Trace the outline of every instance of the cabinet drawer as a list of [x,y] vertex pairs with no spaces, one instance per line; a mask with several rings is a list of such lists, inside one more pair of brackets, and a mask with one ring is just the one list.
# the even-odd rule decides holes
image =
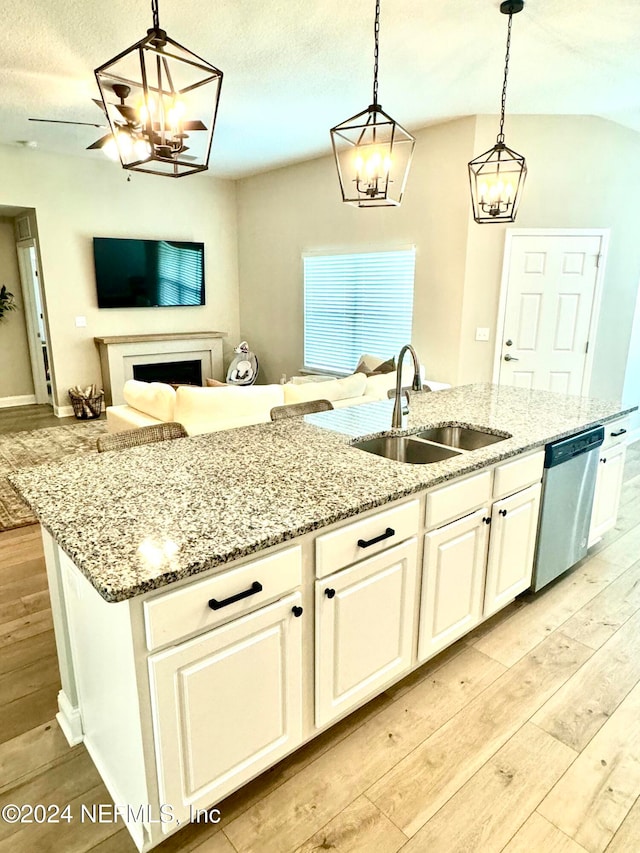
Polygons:
[[316,577],[322,578],[361,559],[375,554],[416,534],[419,526],[419,500],[414,500],[392,509],[380,512],[360,521],[350,523],[332,532],[319,536],[316,540]]
[[447,522],[465,515],[486,503],[491,498],[491,471],[485,470],[475,475],[428,493],[426,505],[426,528],[432,528],[437,527]]
[[[152,650],[199,631],[208,629],[254,609],[265,602],[274,600],[301,585],[301,548],[297,546],[251,562],[205,580],[187,585],[174,592],[162,594],[143,603],[147,649]],[[243,593],[250,593],[228,604],[224,602]],[[212,609],[208,602],[214,600],[220,604],[219,609]]]
[[523,457],[519,457],[510,462],[498,466],[495,471],[494,480],[493,497],[497,499],[516,492],[541,480],[543,471],[544,457],[544,449]]
[[617,444],[625,442],[628,437],[629,429],[630,425],[629,418],[626,417],[609,423],[604,424],[605,436],[602,448],[606,449]]

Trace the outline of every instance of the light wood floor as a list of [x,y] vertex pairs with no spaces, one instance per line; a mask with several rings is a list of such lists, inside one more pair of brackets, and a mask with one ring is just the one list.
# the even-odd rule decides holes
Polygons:
[[[189,825],[157,850],[213,853],[309,853],[325,849],[341,853],[434,853],[506,851],[510,853],[629,853],[640,850],[640,442],[629,450],[619,524],[578,568],[539,594],[519,600],[459,643],[219,805],[223,821],[218,825]],[[112,802],[83,746],[69,748],[54,719],[59,683],[41,547],[37,526],[0,534],[0,804],[70,804],[74,817],[84,805]],[[76,818],[71,824],[17,826],[0,822],[0,851],[132,853],[135,848],[122,824],[82,824]]]

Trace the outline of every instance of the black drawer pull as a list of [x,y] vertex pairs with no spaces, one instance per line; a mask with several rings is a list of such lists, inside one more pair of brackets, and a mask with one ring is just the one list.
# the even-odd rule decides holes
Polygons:
[[335,597],[336,591],[335,589],[331,588],[326,588],[324,592],[325,592],[326,597],[331,599],[331,598]]
[[621,428],[621,429],[615,432],[610,432],[611,437],[618,437],[626,433],[628,431],[624,428]]
[[489,517],[483,517],[482,521],[486,524],[489,525],[491,522],[491,518]]
[[499,512],[500,515],[504,517],[507,515],[507,510],[505,509],[500,509]]
[[214,598],[209,600],[208,605],[212,610],[218,610],[224,607],[260,592],[262,591],[263,587],[261,583],[257,581],[254,581],[250,588],[220,601]]
[[383,534],[379,535],[379,536],[369,540],[359,539],[356,544],[361,548],[365,548],[371,546],[380,542],[395,535],[395,529],[388,527]]
[[295,617],[300,617],[303,613],[303,608],[300,606],[293,606],[292,608],[292,612]]

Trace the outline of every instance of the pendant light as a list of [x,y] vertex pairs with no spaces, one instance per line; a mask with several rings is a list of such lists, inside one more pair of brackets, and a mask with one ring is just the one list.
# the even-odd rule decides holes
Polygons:
[[415,145],[415,138],[384,112],[378,102],[378,77],[380,0],[375,1],[373,103],[364,110],[331,129],[331,139],[344,203],[360,207],[400,206]]
[[[158,0],[151,0],[153,24],[145,37],[95,70],[102,101],[101,105],[109,122],[111,134],[96,143],[115,148],[124,169],[176,177],[207,170],[223,75],[221,71],[169,37],[159,24]],[[112,103],[114,94],[120,103]]]
[[512,15],[521,11],[524,5],[523,0],[506,0],[499,5],[501,13],[509,15],[508,24],[504,75],[501,104],[500,124],[496,142],[493,148],[474,159],[468,164],[474,220],[479,223],[514,222],[516,215],[527,171],[524,157],[506,146],[504,139],[504,123],[512,23]]

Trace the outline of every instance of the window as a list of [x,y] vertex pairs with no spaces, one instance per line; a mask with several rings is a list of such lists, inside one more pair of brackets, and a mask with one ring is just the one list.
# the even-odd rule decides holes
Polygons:
[[199,305],[203,303],[203,257],[201,249],[188,244],[159,241],[158,246],[158,304],[171,306],[178,305]]
[[367,353],[385,360],[397,354],[403,345],[411,342],[415,257],[415,249],[401,251],[304,257],[304,367],[309,370],[349,374],[355,369],[361,355]]

